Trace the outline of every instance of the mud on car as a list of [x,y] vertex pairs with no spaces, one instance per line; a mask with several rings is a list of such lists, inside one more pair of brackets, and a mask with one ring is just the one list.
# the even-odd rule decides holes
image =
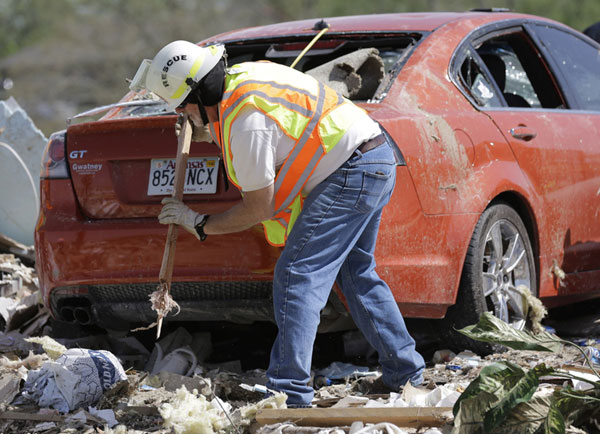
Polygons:
[[[295,67],[320,79],[368,111],[397,143],[398,164],[396,190],[383,215],[376,252],[377,270],[388,283],[405,317],[443,319],[443,326],[456,346],[475,346],[450,331],[475,322],[483,311],[490,311],[519,330],[527,326],[530,292],[551,307],[600,295],[600,145],[600,45],[578,32],[546,18],[503,12],[467,12],[370,15],[290,22],[223,33],[198,44],[225,44],[230,66],[240,62],[264,60],[290,65],[324,25],[330,27]],[[167,229],[157,222],[161,199],[170,194],[176,148],[175,115],[153,94],[128,92],[119,103],[70,118],[69,128],[51,135],[42,166],[40,214],[35,237],[38,272],[45,302],[58,320],[124,329],[155,320],[148,296],[156,289]],[[240,233],[209,237],[203,244],[182,230],[177,243],[172,294],[182,310],[169,321],[229,321],[241,323],[272,320],[271,283],[279,249],[268,245],[259,226]],[[192,142],[183,201],[199,212],[209,214],[224,211],[240,199],[240,193],[226,178],[219,149],[213,143]],[[348,318],[341,293],[334,287],[321,319],[323,331]]]

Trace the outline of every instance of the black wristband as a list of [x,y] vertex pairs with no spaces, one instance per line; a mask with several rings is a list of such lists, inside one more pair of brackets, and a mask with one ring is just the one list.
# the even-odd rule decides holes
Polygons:
[[201,221],[201,222],[197,224],[194,228],[199,236],[200,240],[200,241],[204,241],[207,237],[207,235],[204,231],[204,227],[208,220],[210,216],[209,215],[205,215]]

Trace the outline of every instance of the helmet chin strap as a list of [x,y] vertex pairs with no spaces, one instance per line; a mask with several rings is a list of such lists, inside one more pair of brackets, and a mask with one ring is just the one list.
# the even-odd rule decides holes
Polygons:
[[211,70],[206,76],[202,78],[198,84],[197,93],[199,98],[205,106],[212,106],[218,104],[222,99],[224,90],[225,74],[225,60],[221,59]]
[[205,108],[203,104],[199,103],[198,106],[200,115],[205,126],[206,125],[210,122],[209,121]]

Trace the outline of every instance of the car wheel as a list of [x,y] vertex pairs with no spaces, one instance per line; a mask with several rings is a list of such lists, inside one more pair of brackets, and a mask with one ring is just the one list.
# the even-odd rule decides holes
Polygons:
[[474,341],[455,331],[468,325],[477,323],[481,314],[489,311],[513,327],[520,330],[527,328],[529,323],[528,319],[529,305],[527,299],[521,291],[526,289],[537,297],[537,279],[532,246],[525,225],[515,210],[505,203],[500,203],[491,206],[483,212],[476,226],[469,245],[464,265],[456,304],[449,309],[446,317],[445,326],[455,349],[468,348],[480,354],[486,354],[503,349],[503,347]]

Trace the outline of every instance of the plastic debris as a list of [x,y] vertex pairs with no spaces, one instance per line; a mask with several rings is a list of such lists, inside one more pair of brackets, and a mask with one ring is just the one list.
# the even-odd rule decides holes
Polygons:
[[471,351],[463,351],[456,355],[456,357],[452,360],[460,360],[463,364],[472,366],[473,367],[479,366],[481,362],[481,357]]
[[443,349],[445,350],[436,350],[432,358],[432,362],[435,364],[445,363],[449,362],[454,359],[456,355],[455,353],[448,349]]
[[160,372],[168,372],[186,376],[192,375],[197,365],[197,360],[195,355],[190,348],[178,348],[163,356],[162,351],[159,344],[157,342],[156,346],[159,350],[156,360],[152,369],[151,374],[154,375]]
[[244,389],[252,392],[256,392],[266,394],[270,391],[268,390],[266,386],[260,384],[256,384],[253,386],[244,383],[240,383],[240,387]]
[[379,375],[379,372],[373,371],[369,371],[368,367],[359,366],[347,363],[339,362],[333,362],[326,368],[316,371],[315,372],[315,378],[322,377],[331,380],[338,380],[348,378],[356,378],[373,375]]
[[33,244],[33,236],[39,208],[39,169],[45,145],[47,140],[43,134],[34,124],[28,115],[19,105],[13,97],[0,102],[0,172],[4,186],[10,184],[10,188],[4,188],[0,190],[0,232],[18,242],[28,246]]
[[357,406],[363,407],[370,401],[369,398],[365,397],[349,395],[341,399],[335,404],[330,408],[358,407]]
[[51,430],[56,429],[56,423],[54,422],[43,422],[38,424],[34,427],[32,431],[35,432],[45,432]]
[[30,371],[19,398],[19,402],[35,402],[41,407],[51,407],[62,413],[67,413],[81,407],[86,407],[96,404],[104,392],[117,382],[127,378],[117,358],[111,353],[107,351],[98,351],[83,349],[69,349],[54,361],[45,362],[39,370]]
[[589,346],[588,346],[584,348],[584,352],[589,359],[590,359],[592,363],[596,365],[600,365],[600,350],[597,348]]
[[17,395],[19,394],[20,388],[21,379],[19,375],[15,373],[9,373],[3,372],[0,376],[0,405],[10,404]]
[[197,363],[202,362],[209,356],[212,350],[210,333],[196,333],[193,335],[180,326],[178,329],[160,339],[156,344],[145,366],[145,370],[154,374],[161,372],[170,372],[188,376],[192,375],[196,369]]
[[595,374],[571,370],[567,371],[573,375],[577,376],[577,377],[589,380],[589,382],[579,379],[570,379],[573,385],[573,389],[577,391],[583,391],[588,390],[594,388],[593,382],[597,382],[600,380]]
[[89,407],[88,410],[90,414],[99,418],[105,421],[110,428],[115,426],[119,423],[116,419],[114,411],[110,409],[99,410],[94,407]]
[[17,300],[10,298],[4,297],[0,297],[0,317],[2,317],[6,323],[10,320],[11,313],[18,304]]

